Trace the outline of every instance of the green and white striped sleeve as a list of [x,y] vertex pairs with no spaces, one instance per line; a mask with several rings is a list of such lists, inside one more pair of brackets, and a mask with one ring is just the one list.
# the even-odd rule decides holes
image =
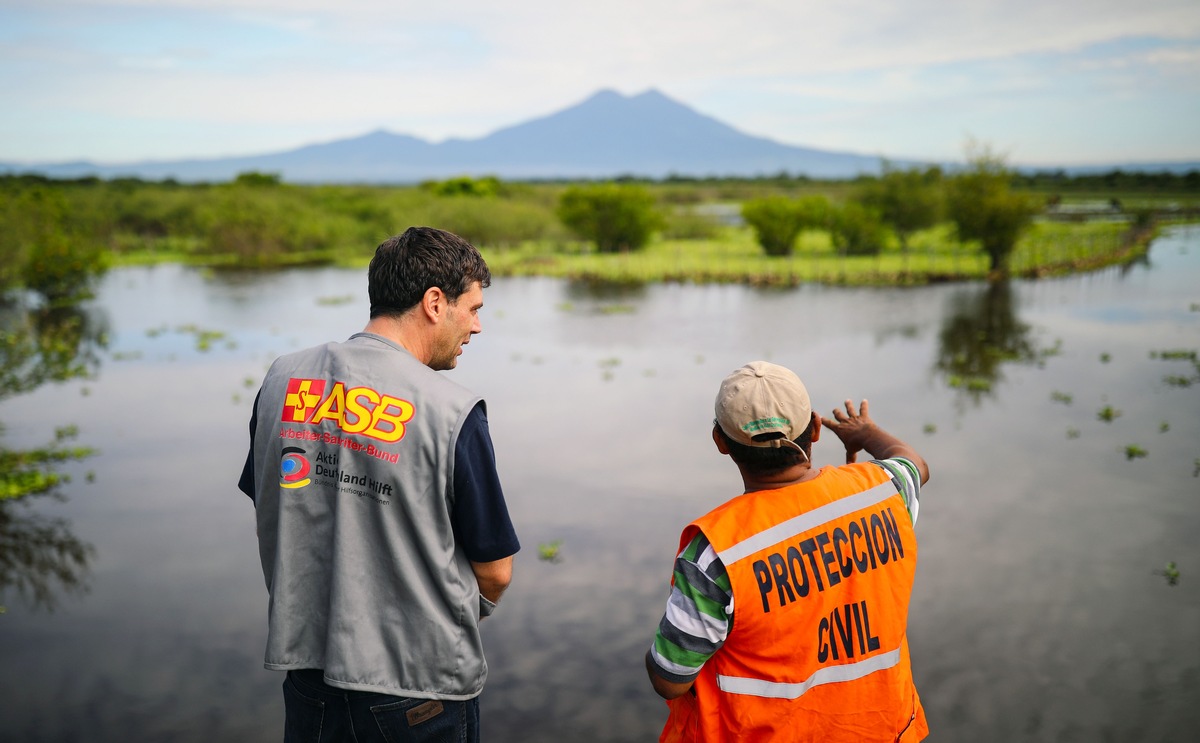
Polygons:
[[728,634],[733,601],[732,588],[725,568],[702,531],[698,533],[676,558],[674,569],[674,584],[651,649],[651,657],[661,677],[676,683],[686,683],[694,679],[703,665],[723,644]]
[[872,460],[873,463],[881,467],[887,471],[904,500],[914,526],[917,520],[919,508],[920,476],[916,465],[906,458],[897,457],[884,460]]

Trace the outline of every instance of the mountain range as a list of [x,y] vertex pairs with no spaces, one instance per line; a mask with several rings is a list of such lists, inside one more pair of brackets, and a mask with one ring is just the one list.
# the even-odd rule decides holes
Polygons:
[[[296,183],[406,183],[463,175],[491,175],[513,180],[607,178],[628,175],[655,178],[671,176],[757,176],[785,172],[819,178],[847,178],[880,171],[884,157],[795,146],[748,134],[653,90],[630,96],[603,89],[580,103],[544,117],[504,128],[477,139],[454,139],[433,143],[408,135],[379,130],[364,135],[268,154],[221,158],[98,164],[86,161],[30,164],[0,163],[0,173],[39,173],[52,177],[136,177],[149,180],[172,178],[183,182],[232,180],[238,173],[253,171],[278,174],[284,181]],[[1139,169],[1178,170],[1193,164],[1150,165]],[[888,157],[893,164],[904,167],[920,163]]]

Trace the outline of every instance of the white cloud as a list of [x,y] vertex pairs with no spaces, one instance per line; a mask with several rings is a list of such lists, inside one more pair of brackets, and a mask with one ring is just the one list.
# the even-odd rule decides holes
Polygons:
[[[1111,90],[1172,85],[1193,96],[1200,76],[1200,4],[1194,0],[1059,2],[1024,0],[948,3],[941,0],[811,2],[752,0],[747,2],[619,0],[586,5],[534,0],[444,2],[377,0],[44,0],[37,4],[0,0],[0,93],[26,110],[8,115],[13,121],[53,115],[85,119],[131,117],[161,133],[141,140],[148,155],[220,154],[261,149],[257,137],[209,142],[202,152],[171,153],[170,125],[209,122],[227,132],[277,126],[294,138],[280,147],[383,127],[428,138],[472,137],[571,105],[601,87],[633,93],[653,86],[743,130],[788,142],[872,151],[886,146],[917,154],[931,131],[972,119],[983,106],[1002,118],[1020,111],[1020,97],[1067,90],[1066,78],[1083,75],[1099,97]],[[102,156],[103,143],[81,138],[60,144],[61,156]],[[0,158],[15,157],[20,135],[0,114],[8,144],[0,143]],[[903,110],[912,132],[892,131],[886,116]],[[102,19],[114,36],[100,39],[88,31],[91,19]],[[942,118],[918,131],[917,114],[923,109]],[[1126,42],[1139,38],[1153,41],[1142,49]],[[1145,77],[1167,76],[1148,86]]]

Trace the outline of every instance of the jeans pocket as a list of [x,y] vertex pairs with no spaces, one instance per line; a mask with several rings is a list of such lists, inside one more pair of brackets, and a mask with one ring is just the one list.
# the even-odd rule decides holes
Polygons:
[[285,743],[319,743],[324,722],[325,705],[323,701],[307,696],[302,687],[296,684],[289,673],[283,683],[283,692],[285,704],[285,720],[284,739]]
[[377,725],[387,743],[460,743],[477,740],[474,726],[470,724],[469,705],[475,701],[465,702],[443,700],[405,699],[401,701],[370,707]]

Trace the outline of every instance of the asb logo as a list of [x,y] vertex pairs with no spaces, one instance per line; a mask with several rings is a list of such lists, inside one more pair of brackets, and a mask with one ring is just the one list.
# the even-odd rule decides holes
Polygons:
[[280,466],[280,486],[289,489],[301,488],[309,484],[311,480],[308,476],[312,466],[306,457],[303,449],[295,447],[285,447],[282,451]]
[[285,423],[301,423],[316,425],[328,420],[335,422],[338,428],[345,433],[365,436],[388,443],[398,442],[405,435],[405,424],[413,418],[415,410],[411,402],[362,386],[348,388],[341,380],[329,383],[325,380],[290,378],[280,419]]
[[288,384],[281,421],[291,423],[300,423],[305,422],[321,400],[326,382],[323,380],[291,378]]

